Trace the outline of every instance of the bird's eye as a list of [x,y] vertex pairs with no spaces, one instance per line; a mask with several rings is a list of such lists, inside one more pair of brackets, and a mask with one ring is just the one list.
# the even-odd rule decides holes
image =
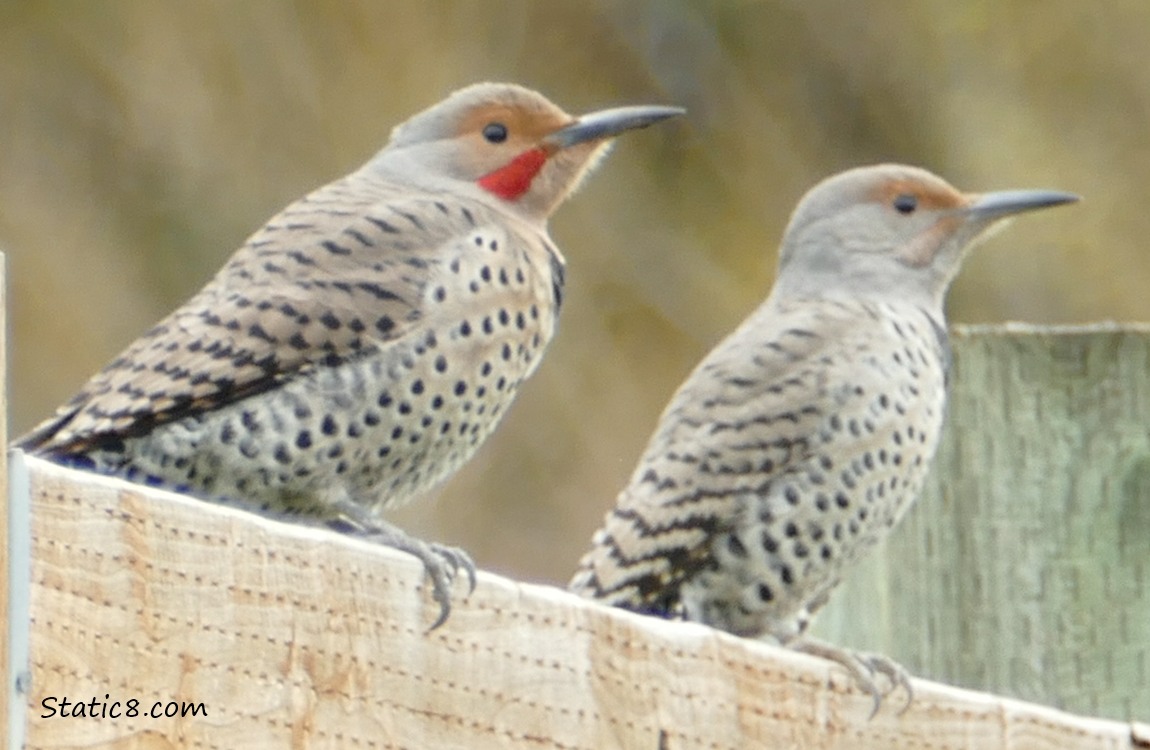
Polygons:
[[507,127],[503,124],[498,122],[492,122],[484,126],[482,133],[484,138],[491,143],[502,143],[507,139],[508,135]]
[[909,214],[914,212],[917,207],[917,199],[914,195],[908,194],[899,194],[892,202],[893,207],[899,212],[903,214]]

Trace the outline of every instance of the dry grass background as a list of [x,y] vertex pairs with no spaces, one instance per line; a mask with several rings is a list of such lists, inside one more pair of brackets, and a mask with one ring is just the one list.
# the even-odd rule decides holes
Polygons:
[[1043,186],[1081,192],[1085,203],[1018,222],[975,255],[950,296],[952,321],[1150,319],[1150,210],[1150,5],[1142,0],[1035,0],[805,1],[571,0],[448,2],[441,0],[245,0],[34,2],[0,0],[0,243],[9,254],[13,434],[31,427],[133,338],[199,288],[241,241],[282,205],[355,167],[382,145],[393,125],[457,87],[482,79],[511,80],[537,88],[572,112],[622,103],[678,103],[690,108],[686,120],[626,137],[590,183],[552,221],[552,234],[569,258],[569,294],[558,337],[498,433],[437,499],[396,515],[418,533],[469,548],[481,566],[529,579],[564,582],[601,516],[625,480],[667,398],[692,365],[761,299],[771,280],[776,244],[792,206],[806,188],[832,171],[863,163],[895,159],[930,167],[966,190]]

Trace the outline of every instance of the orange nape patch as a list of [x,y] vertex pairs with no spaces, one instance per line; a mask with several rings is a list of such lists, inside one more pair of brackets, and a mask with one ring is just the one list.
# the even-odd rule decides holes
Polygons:
[[960,208],[969,204],[972,199],[941,181],[937,183],[911,178],[901,178],[885,181],[872,190],[869,197],[876,203],[890,205],[899,195],[913,195],[917,199],[919,208],[930,210],[940,210]]

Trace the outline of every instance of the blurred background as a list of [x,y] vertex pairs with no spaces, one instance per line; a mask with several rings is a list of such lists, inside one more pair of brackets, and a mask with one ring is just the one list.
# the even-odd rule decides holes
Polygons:
[[778,238],[798,197],[822,176],[855,165],[893,159],[926,166],[965,190],[1042,186],[1079,192],[1084,203],[1020,220],[974,255],[950,296],[951,322],[1150,320],[1150,210],[1150,4],[1142,0],[996,0],[844,3],[839,0],[619,0],[436,2],[409,0],[23,2],[0,0],[0,244],[9,256],[11,434],[29,429],[136,336],[198,289],[246,237],[287,202],[357,167],[385,142],[392,126],[458,87],[480,80],[510,80],[538,89],[570,112],[628,103],[676,103],[689,108],[687,119],[626,136],[581,193],[559,210],[550,228],[568,259],[568,294],[557,338],[497,434],[435,500],[396,514],[394,519],[423,536],[468,548],[480,566],[534,581],[564,583],[644,445],[665,402],[696,361],[762,299],[771,282]]

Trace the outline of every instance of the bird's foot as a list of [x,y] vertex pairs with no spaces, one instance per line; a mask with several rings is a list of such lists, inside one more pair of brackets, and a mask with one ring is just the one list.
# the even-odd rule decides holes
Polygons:
[[421,561],[433,588],[432,597],[441,606],[439,615],[429,628],[429,632],[441,626],[450,615],[451,607],[452,586],[460,570],[466,574],[468,581],[468,594],[474,591],[476,584],[476,568],[470,556],[460,548],[419,540],[394,527],[372,530],[362,535],[367,540],[407,552]]
[[368,518],[359,508],[330,522],[329,526],[335,530],[345,533],[413,555],[422,562],[433,587],[432,597],[440,605],[440,613],[427,632],[433,631],[446,621],[451,611],[451,588],[460,570],[466,574],[469,584],[468,594],[474,591],[477,582],[475,563],[465,551],[457,547],[425,542],[410,535],[399,528],[375,518]]
[[[884,698],[900,686],[906,694],[907,701],[899,713],[905,712],[913,701],[914,695],[909,672],[894,660],[882,654],[850,650],[816,639],[802,637],[785,644],[788,648],[835,662],[845,668],[855,680],[858,685],[872,696],[874,703],[869,718],[873,718],[877,713]],[[890,683],[884,691],[875,679],[878,674],[885,676]]]

